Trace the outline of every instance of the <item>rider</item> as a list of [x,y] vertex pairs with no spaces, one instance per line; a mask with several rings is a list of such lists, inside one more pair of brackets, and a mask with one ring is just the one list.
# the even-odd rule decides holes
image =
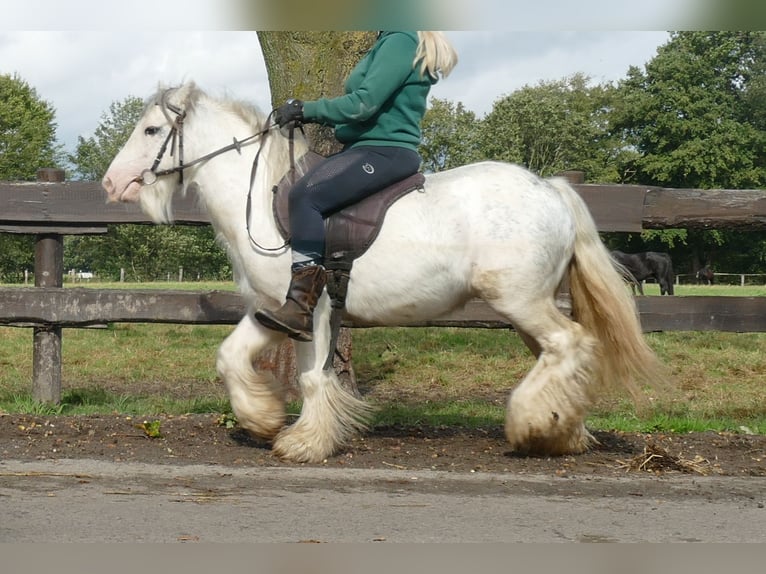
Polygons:
[[276,311],[261,308],[254,315],[265,327],[286,333],[296,340],[311,341],[313,334],[313,311],[326,283],[324,264],[325,230],[323,218],[417,172],[422,162],[417,150],[421,140],[420,124],[425,112],[429,91],[440,75],[446,77],[457,62],[456,52],[441,32],[379,32],[375,44],[351,72],[345,83],[345,95],[330,99],[323,98],[313,101],[289,100],[275,110],[274,119],[281,127],[292,122],[334,125],[336,139],[344,146],[342,151],[325,159],[299,179],[290,191],[288,204],[292,254],[292,277],[285,304]]

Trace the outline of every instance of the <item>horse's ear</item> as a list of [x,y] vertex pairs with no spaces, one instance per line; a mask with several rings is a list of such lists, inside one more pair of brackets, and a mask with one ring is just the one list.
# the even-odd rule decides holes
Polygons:
[[190,90],[191,84],[188,82],[184,82],[175,88],[174,92],[175,92],[177,98],[182,101],[186,99]]
[[187,81],[182,84],[170,90],[170,101],[177,106],[183,109],[189,108],[190,101],[198,91],[198,89],[194,81]]

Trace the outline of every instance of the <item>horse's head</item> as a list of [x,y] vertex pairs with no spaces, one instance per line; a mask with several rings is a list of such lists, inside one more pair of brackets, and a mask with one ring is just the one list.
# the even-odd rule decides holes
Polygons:
[[102,181],[109,201],[140,202],[143,211],[155,222],[164,223],[171,219],[170,207],[173,193],[177,188],[180,181],[178,167],[183,121],[188,111],[201,93],[192,82],[175,88],[162,88],[148,100],[145,110],[127,141],[111,163]]
[[[143,211],[156,223],[171,222],[173,193],[194,181],[202,192],[202,201],[208,206],[200,181],[205,171],[208,181],[213,177],[241,178],[242,184],[239,193],[248,193],[248,180],[257,152],[263,151],[256,184],[270,199],[272,188],[289,169],[292,157],[299,158],[309,149],[304,138],[299,136],[292,142],[269,124],[270,116],[265,117],[253,105],[246,102],[209,97],[191,82],[178,87],[159,90],[148,102],[142,115],[129,138],[112,162],[101,182],[110,201],[139,202]],[[228,165],[207,160],[232,150],[239,152],[226,156],[233,159]],[[217,180],[210,188],[232,187]],[[216,196],[215,201],[221,201],[222,197]],[[231,169],[234,161],[236,169]]]

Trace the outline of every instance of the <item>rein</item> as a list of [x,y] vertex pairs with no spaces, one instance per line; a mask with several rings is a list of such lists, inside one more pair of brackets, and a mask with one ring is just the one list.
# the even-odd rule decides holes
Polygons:
[[[249,239],[254,246],[263,251],[270,252],[280,251],[289,246],[290,242],[289,236],[280,246],[271,248],[260,245],[252,236],[250,228],[250,217],[252,205],[252,192],[260,154],[263,147],[262,145],[256,154],[251,171],[250,181],[246,207],[246,226]],[[290,169],[295,170],[294,135],[295,124],[292,124],[289,129],[289,134],[288,139],[289,147]],[[302,126],[298,124],[300,130],[304,134]]]

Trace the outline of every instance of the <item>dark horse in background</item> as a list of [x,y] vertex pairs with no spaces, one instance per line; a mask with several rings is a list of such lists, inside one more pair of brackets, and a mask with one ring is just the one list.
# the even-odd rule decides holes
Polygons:
[[644,295],[641,282],[648,278],[654,278],[660,286],[661,295],[674,295],[674,280],[675,280],[671,258],[667,253],[653,252],[643,252],[630,254],[615,250],[611,252],[612,258],[624,268],[630,275],[625,274],[625,279],[631,282],[634,292],[637,285],[640,294]]
[[710,267],[707,265],[702,268],[698,270],[696,275],[697,283],[699,284],[714,285],[714,273]]

